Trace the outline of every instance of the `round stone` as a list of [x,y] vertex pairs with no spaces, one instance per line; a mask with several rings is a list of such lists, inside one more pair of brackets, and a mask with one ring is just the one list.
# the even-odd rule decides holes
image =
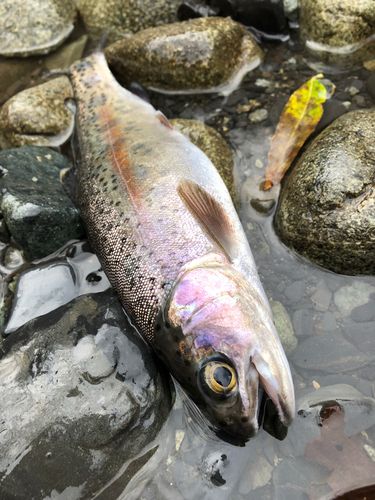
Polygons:
[[319,264],[335,272],[347,274],[375,274],[375,261],[373,257],[375,250],[375,199],[374,180],[375,158],[375,109],[351,111],[337,119],[318,136],[310,145],[294,167],[282,188],[275,219],[276,229],[284,243]]

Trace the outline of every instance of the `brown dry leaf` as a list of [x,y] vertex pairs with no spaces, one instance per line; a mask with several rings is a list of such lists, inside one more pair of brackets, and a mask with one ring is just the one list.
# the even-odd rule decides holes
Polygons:
[[[329,475],[327,481],[335,497],[340,492],[368,484],[372,484],[375,477],[375,462],[372,461],[364,449],[363,442],[359,434],[348,438],[345,432],[345,419],[344,410],[337,404],[321,410],[321,423],[322,427],[320,437],[308,444],[305,449],[305,455],[307,459],[316,462],[325,467],[329,470]],[[312,491],[310,498],[312,499],[317,498]]]
[[262,185],[264,191],[270,190],[274,185],[280,183],[283,177],[302,146],[314,130],[319,122],[323,113],[323,103],[332,96],[335,90],[335,86],[329,81],[324,79],[324,74],[318,74],[306,82],[292,94],[283,110],[275,132],[272,138],[268,159],[268,164],[265,174],[265,179]]

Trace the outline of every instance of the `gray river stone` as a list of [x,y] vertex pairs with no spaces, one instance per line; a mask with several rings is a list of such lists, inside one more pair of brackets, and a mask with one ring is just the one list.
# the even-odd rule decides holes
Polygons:
[[349,274],[375,274],[375,261],[373,257],[375,250],[375,198],[374,179],[375,157],[375,109],[351,111],[337,119],[312,142],[294,167],[283,185],[275,219],[275,226],[283,242],[317,263],[335,272]]
[[117,298],[111,290],[100,294],[82,296],[42,318],[33,320],[6,339],[2,347],[4,354],[0,361],[0,413],[0,486],[2,498],[24,498],[43,499],[47,497],[90,499],[110,481],[100,499],[117,498],[132,474],[144,464],[150,454],[132,460],[156,435],[169,412],[171,405],[171,394],[167,379],[157,368],[150,350],[129,324]]
[[31,55],[48,53],[60,45],[69,36],[73,29],[76,15],[76,10],[72,0],[30,0],[26,1],[20,0],[2,0],[0,3],[0,55],[8,57],[19,56],[25,57]]
[[318,372],[332,373],[353,371],[375,361],[375,354],[361,352],[343,337],[338,332],[311,336],[299,343],[293,354],[292,358],[295,365],[301,368]]
[[108,41],[113,42],[121,38],[128,33],[134,33],[147,28],[177,21],[177,9],[182,0],[76,0],[77,7],[83,19],[85,26],[91,35],[99,37],[104,33],[108,36]]
[[204,92],[220,92],[228,94],[236,88],[245,74],[259,65],[264,54],[250,33],[240,24],[226,18],[210,17],[212,18],[201,18],[147,29],[118,41],[108,47],[105,52],[110,65],[121,81],[127,84],[134,80],[149,88],[163,92],[193,93]]
[[0,208],[7,226],[13,238],[22,248],[28,258],[41,258],[56,250],[68,241],[83,236],[83,228],[79,213],[65,192],[59,178],[61,169],[69,167],[69,162],[61,155],[50,149],[33,146],[25,146],[21,148],[4,150],[0,152],[0,159],[1,175],[0,179],[1,197]]

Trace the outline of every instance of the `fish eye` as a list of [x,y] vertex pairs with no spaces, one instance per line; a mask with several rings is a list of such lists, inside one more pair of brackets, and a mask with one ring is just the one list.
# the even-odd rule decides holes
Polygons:
[[204,365],[201,371],[201,379],[203,387],[206,391],[209,390],[211,395],[213,394],[217,396],[229,396],[237,387],[237,378],[235,370],[228,364],[223,362],[211,361]]

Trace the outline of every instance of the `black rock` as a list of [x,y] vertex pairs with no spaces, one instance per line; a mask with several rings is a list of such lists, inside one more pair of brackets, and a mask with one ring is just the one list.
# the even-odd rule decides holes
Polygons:
[[59,178],[61,169],[67,168],[71,165],[64,157],[49,148],[30,146],[0,151],[0,158],[1,176],[0,180],[1,198],[0,206],[6,225],[15,241],[23,248],[27,257],[31,259],[43,257],[56,250],[68,241],[82,236],[84,231],[78,211],[63,189]]

